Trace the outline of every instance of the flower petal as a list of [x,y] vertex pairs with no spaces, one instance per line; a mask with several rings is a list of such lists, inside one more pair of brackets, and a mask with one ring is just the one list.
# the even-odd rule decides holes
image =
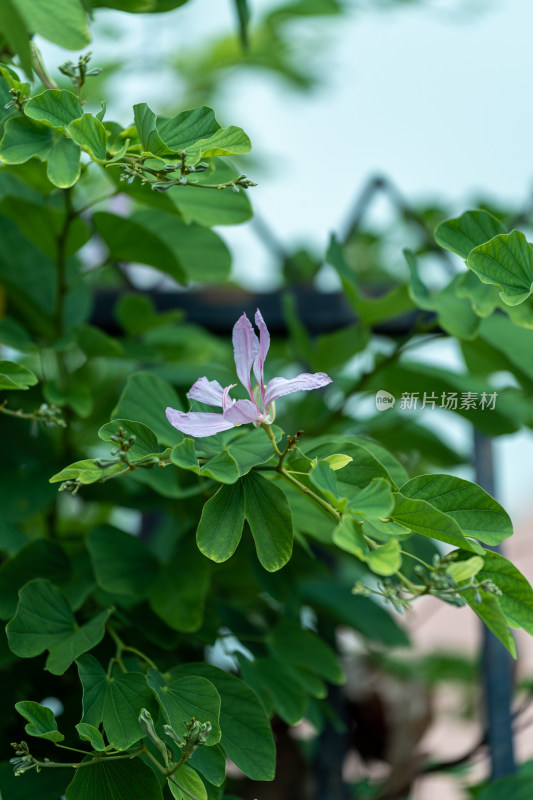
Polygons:
[[273,378],[268,384],[266,388],[264,406],[265,408],[280,397],[294,392],[311,390],[320,388],[332,382],[331,379],[326,373],[313,373],[315,374],[305,373],[301,374],[292,379],[286,379],[282,377]]
[[223,407],[223,400],[224,390],[220,384],[215,380],[210,381],[204,376],[195,382],[187,394],[187,397],[209,405]]
[[166,416],[171,425],[185,434],[200,438],[210,436],[222,431],[228,430],[232,428],[234,424],[224,419],[222,414],[207,412],[189,412],[185,413],[168,407],[166,410]]
[[237,374],[240,381],[249,393],[251,399],[253,399],[250,377],[250,371],[255,359],[258,354],[260,349],[259,342],[251,324],[245,313],[238,320],[233,329],[233,338],[234,356]]
[[253,368],[254,374],[261,391],[261,398],[263,410],[265,410],[264,364],[266,356],[268,352],[270,344],[270,336],[266,324],[258,308],[255,315],[255,322],[260,332],[260,347],[259,352],[254,361]]
[[249,400],[238,400],[233,403],[234,404],[222,413],[225,420],[229,421],[233,424],[244,424],[261,420],[262,416],[255,404]]

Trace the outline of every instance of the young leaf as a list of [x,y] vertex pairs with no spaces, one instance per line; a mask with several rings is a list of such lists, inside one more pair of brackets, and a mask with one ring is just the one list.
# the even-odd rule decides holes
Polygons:
[[169,778],[167,782],[171,793],[176,800],[189,800],[194,797],[198,800],[207,800],[207,790],[202,780],[196,771],[187,765],[185,763],[173,773],[173,780]]
[[533,636],[533,590],[527,580],[517,567],[513,565],[510,561],[498,553],[487,551],[484,556],[483,566],[478,575],[478,580],[492,580],[503,593],[497,599],[510,627],[521,627]]
[[509,630],[506,618],[499,603],[499,599],[495,595],[482,591],[478,597],[473,589],[462,591],[461,595],[470,607],[502,643],[514,658],[516,658],[516,646],[513,638]]
[[92,159],[103,164],[106,160],[107,134],[105,127],[96,117],[89,113],[86,113],[78,119],[73,120],[67,127],[67,133],[77,145],[89,153]]
[[256,472],[251,472],[242,479],[244,488],[245,508],[245,515],[253,535],[259,560],[265,569],[271,572],[281,569],[290,558],[292,551],[293,536],[292,515],[286,496],[279,488]]
[[235,551],[241,539],[244,520],[244,493],[240,480],[231,486],[222,486],[212,498],[205,503],[196,534],[196,539],[199,550],[207,557],[216,562],[220,563],[230,558]]
[[111,747],[111,745],[106,745],[103,738],[102,734],[99,729],[89,724],[81,722],[75,725],[77,731],[80,737],[84,741],[88,741],[93,749],[98,752],[102,752]]
[[54,714],[49,708],[32,701],[20,701],[15,704],[15,709],[29,722],[25,727],[26,734],[56,742],[60,742],[64,740],[64,735],[59,732],[56,720]]

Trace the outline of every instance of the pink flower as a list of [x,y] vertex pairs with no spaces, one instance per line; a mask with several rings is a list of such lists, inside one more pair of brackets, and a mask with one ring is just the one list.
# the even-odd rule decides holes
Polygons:
[[[329,384],[332,380],[324,373],[303,373],[292,379],[277,377],[264,384],[264,364],[270,343],[269,332],[259,310],[256,310],[255,321],[260,333],[259,341],[246,313],[242,315],[233,328],[233,341],[235,365],[238,378],[247,391],[250,399],[233,400],[229,395],[230,390],[238,384],[232,384],[224,388],[215,380],[210,381],[205,377],[198,379],[187,394],[188,397],[209,405],[222,408],[222,413],[198,412],[183,412],[170,408],[165,409],[167,418],[172,425],[185,434],[197,437],[207,437],[241,424],[252,423],[259,425],[263,423],[272,424],[275,414],[274,403],[278,398],[297,391],[317,389]],[[250,373],[252,369],[258,385],[252,390]]]

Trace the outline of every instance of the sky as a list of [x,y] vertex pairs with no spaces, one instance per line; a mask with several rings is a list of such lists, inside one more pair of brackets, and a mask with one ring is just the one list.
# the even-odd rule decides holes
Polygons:
[[[252,195],[254,208],[285,245],[305,244],[323,252],[332,231],[342,230],[354,201],[369,177],[386,174],[408,199],[446,201],[458,215],[481,194],[520,208],[528,200],[533,184],[531,156],[531,31],[533,27],[533,1],[524,0],[435,0],[384,11],[379,0],[346,0],[351,12],[341,18],[300,21],[298,26],[319,53],[313,59],[323,76],[322,86],[311,94],[299,94],[280,82],[256,72],[227,79],[219,100],[224,123],[241,125],[253,141],[253,156],[246,174],[259,181]],[[128,15],[103,10],[96,18],[93,63],[105,53],[123,54],[130,70],[115,87],[116,98],[108,107],[125,125],[131,120],[131,103],[146,99],[155,110],[169,104],[167,74],[154,71],[157,54],[179,52],[236,27],[231,0],[194,0],[164,18],[157,15]],[[526,513],[531,486],[529,464],[533,449],[530,433],[498,441],[500,497],[517,518]],[[270,289],[278,282],[270,257],[249,225],[219,230],[233,251],[235,279],[253,289]],[[269,0],[249,0],[254,17],[276,4]],[[59,64],[65,55],[43,42],[46,59]],[[326,273],[323,284],[329,289],[335,285]],[[441,363],[452,356],[438,352]]]

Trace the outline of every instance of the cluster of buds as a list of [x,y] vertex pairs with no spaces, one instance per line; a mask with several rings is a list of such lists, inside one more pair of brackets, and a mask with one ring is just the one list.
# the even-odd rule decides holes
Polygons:
[[[163,726],[163,732],[182,749],[179,765],[189,759],[197,748],[205,744],[212,729],[211,722],[200,723],[193,716],[186,727],[186,731],[182,739],[168,723]],[[170,749],[156,732],[152,716],[147,709],[142,708],[139,717],[139,723],[144,733],[152,742],[161,754],[164,760],[165,768],[171,772],[175,770],[176,766],[172,761],[173,755]]]
[[78,91],[79,91],[84,84],[87,77],[97,76],[101,73],[101,69],[99,68],[88,69],[88,64],[91,58],[91,51],[80,57],[77,65],[73,64],[70,60],[59,66],[60,72],[71,79]]
[[95,459],[94,463],[98,467],[104,469],[120,461],[129,466],[131,466],[128,455],[129,450],[134,446],[136,439],[135,434],[129,434],[121,427],[119,427],[116,434],[110,435],[110,440],[114,442],[117,446],[110,451],[111,459]]
[[10,759],[10,763],[13,767],[15,778],[34,768],[39,772],[39,768],[34,759],[29,752],[28,744],[24,741],[17,743],[11,743],[11,746],[15,749],[16,757]]

